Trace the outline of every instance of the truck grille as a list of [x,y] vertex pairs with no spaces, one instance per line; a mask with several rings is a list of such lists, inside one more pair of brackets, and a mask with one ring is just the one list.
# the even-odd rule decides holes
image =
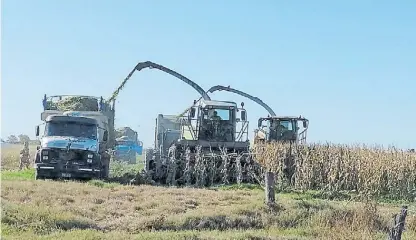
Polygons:
[[[59,151],[58,156],[59,154],[59,159],[66,161],[78,159],[81,159],[77,156],[81,154],[77,153],[73,152],[75,151]],[[81,158],[82,160],[82,155]]]
[[52,161],[59,161],[57,160],[64,161],[86,161],[88,153],[87,151],[83,150],[72,150],[68,151],[65,149],[48,149],[49,160]]

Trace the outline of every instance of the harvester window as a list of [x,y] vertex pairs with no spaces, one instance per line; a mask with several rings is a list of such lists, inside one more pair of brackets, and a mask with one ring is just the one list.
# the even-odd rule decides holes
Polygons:
[[280,121],[280,125],[284,127],[285,130],[289,130],[290,131],[294,130],[294,127],[292,121],[288,120],[282,120],[284,121]]
[[230,110],[226,109],[210,109],[209,114],[210,119],[214,119],[218,118],[220,120],[224,120],[226,121],[230,120]]

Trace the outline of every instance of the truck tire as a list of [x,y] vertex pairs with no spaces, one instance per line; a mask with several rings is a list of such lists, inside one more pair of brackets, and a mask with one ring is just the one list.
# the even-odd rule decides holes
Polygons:
[[43,180],[46,178],[43,176],[39,175],[38,170],[35,170],[35,180]]
[[104,180],[107,180],[109,178],[109,174],[110,158],[111,158],[109,154],[105,153],[104,152],[101,159],[102,163],[100,175],[100,178]]
[[35,156],[35,164],[40,162],[40,152],[38,149]]

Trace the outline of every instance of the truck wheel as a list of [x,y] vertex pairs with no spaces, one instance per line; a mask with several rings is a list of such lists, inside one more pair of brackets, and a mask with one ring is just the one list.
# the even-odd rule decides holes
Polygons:
[[35,164],[40,162],[40,153],[39,149],[36,153],[35,158]]
[[38,171],[36,169],[35,174],[35,180],[43,180],[46,178],[43,176],[39,175]]

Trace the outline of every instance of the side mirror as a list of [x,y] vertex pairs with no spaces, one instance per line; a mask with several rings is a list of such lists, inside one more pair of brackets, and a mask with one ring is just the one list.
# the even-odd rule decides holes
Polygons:
[[303,123],[303,127],[306,128],[308,127],[308,122],[304,120]]
[[105,143],[108,139],[108,132],[106,129],[103,134],[103,140]]
[[37,138],[39,135],[39,126],[40,125],[36,126],[35,130],[35,134]]
[[193,106],[190,110],[190,117],[193,118],[195,117],[196,110]]
[[258,128],[261,128],[262,126],[262,124],[263,120],[261,119],[259,119],[258,122]]
[[40,148],[40,146],[36,146],[36,150],[39,150]]
[[242,110],[241,113],[241,119],[242,121],[246,121],[246,111]]

